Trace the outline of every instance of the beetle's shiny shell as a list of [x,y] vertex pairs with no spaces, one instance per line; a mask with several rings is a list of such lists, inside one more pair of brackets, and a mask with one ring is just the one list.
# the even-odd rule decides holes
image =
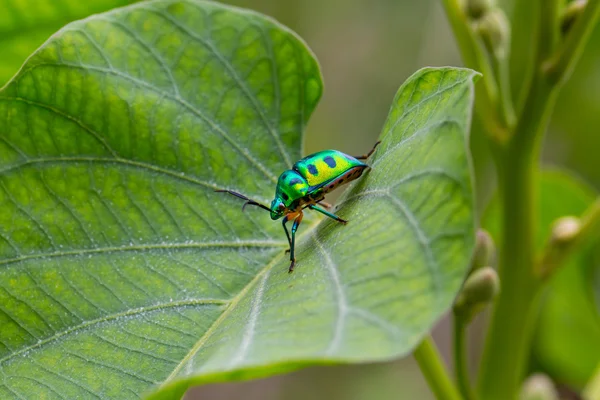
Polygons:
[[316,200],[337,187],[360,177],[363,171],[368,165],[348,155],[336,150],[325,150],[305,157],[294,164],[291,170],[284,171],[280,176],[277,185],[275,196],[280,199],[289,208],[293,208],[294,202],[310,196]]

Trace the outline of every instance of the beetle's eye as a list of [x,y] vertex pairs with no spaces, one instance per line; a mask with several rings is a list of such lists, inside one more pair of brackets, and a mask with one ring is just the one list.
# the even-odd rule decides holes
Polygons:
[[280,203],[277,208],[277,210],[281,212],[282,211],[286,208],[285,207],[284,205]]

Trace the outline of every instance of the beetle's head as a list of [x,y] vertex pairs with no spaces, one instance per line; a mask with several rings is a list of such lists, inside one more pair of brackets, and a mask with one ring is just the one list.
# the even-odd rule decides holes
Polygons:
[[271,213],[270,215],[272,220],[276,220],[284,216],[285,213],[287,209],[284,203],[280,197],[277,197],[272,201],[271,206]]

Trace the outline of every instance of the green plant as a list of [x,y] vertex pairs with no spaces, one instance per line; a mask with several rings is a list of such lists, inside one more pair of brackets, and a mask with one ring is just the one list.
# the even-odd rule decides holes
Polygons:
[[[443,0],[444,6],[466,65],[483,72],[484,85],[478,87],[476,109],[482,120],[496,166],[498,177],[497,219],[499,223],[495,234],[499,247],[499,276],[503,289],[494,306],[481,367],[478,395],[483,399],[511,399],[516,397],[526,369],[541,297],[545,288],[564,261],[582,242],[597,235],[600,217],[599,200],[594,200],[592,195],[583,202],[590,208],[584,213],[580,207],[570,211],[571,191],[579,185],[570,177],[563,177],[564,184],[555,186],[552,196],[559,196],[564,212],[574,212],[582,218],[574,219],[567,235],[563,234],[565,226],[557,226],[550,232],[545,212],[555,200],[550,196],[539,197],[539,157],[542,139],[560,88],[569,77],[598,19],[600,11],[600,1],[590,0],[575,13],[567,11],[564,1],[515,1],[512,19],[516,28],[512,34],[514,57],[508,57],[511,33],[510,22],[493,2],[466,1],[470,3],[485,3],[477,16],[463,10],[461,2],[454,0]],[[593,335],[598,329],[597,311],[590,314],[592,329],[583,331],[583,335]],[[563,295],[576,296],[580,285],[573,282]],[[584,274],[583,264],[569,267],[575,275]],[[587,350],[598,364],[599,349],[595,346]],[[593,308],[593,297],[589,292],[584,301]],[[583,374],[588,380],[593,370],[586,369]],[[520,74],[509,75],[509,69],[517,70]],[[540,332],[542,336],[555,335],[551,332]],[[563,24],[563,18],[569,18],[569,24]],[[555,312],[550,318],[559,318]],[[577,383],[582,384],[581,374]]]
[[[536,176],[539,142],[556,94],[578,55],[597,17],[600,1],[592,0],[583,10],[568,12],[569,23],[561,24],[560,1],[548,7],[523,1],[518,6],[543,17],[533,30],[554,39],[549,43],[536,36],[536,55],[528,60],[524,100],[513,103],[508,65],[509,21],[490,1],[470,2],[469,14],[453,0],[444,2],[468,67],[484,73],[479,84],[477,71],[458,68],[424,68],[405,81],[394,99],[369,170],[342,195],[334,212],[350,222],[346,227],[308,212],[298,234],[296,271],[288,275],[287,243],[280,226],[258,209],[241,212],[239,201],[213,192],[219,189],[236,190],[268,205],[279,174],[302,157],[302,133],[323,91],[320,71],[313,54],[293,32],[258,13],[198,0],[154,0],[107,12],[67,25],[42,45],[0,92],[0,398],[180,398],[191,385],[263,377],[312,365],[389,360],[413,352],[434,393],[441,399],[516,398],[528,358],[539,295],[545,285],[561,300],[576,288],[586,288],[587,237],[597,230],[599,207],[593,190],[562,173],[544,173],[542,182]],[[475,250],[475,217],[470,163],[467,142],[474,91],[476,109],[481,116],[497,161],[501,189],[483,221],[499,245],[501,293],[490,263],[493,243],[480,231]],[[568,332],[538,330],[535,350],[554,375],[578,388],[587,383],[597,354],[574,345],[579,368],[564,368],[565,346],[556,346]],[[479,391],[470,388],[464,352],[466,329],[475,313],[496,300]],[[454,306],[458,383],[451,382],[428,331],[459,295]],[[66,14],[31,12],[29,25],[55,31],[56,25],[81,16],[76,1],[64,1]],[[577,297],[582,345],[598,327],[589,293]],[[566,312],[563,302],[544,302],[539,327],[550,326]],[[569,190],[556,207],[544,200],[537,207],[536,187],[543,193]],[[8,16],[8,23],[0,17],[0,33],[22,28]],[[97,0],[95,12],[127,2]],[[564,219],[550,232],[550,222],[563,215],[584,215],[580,218]],[[14,73],[16,63],[6,58],[6,75]],[[598,384],[588,384],[586,391],[592,399]],[[28,52],[37,39],[26,39]]]

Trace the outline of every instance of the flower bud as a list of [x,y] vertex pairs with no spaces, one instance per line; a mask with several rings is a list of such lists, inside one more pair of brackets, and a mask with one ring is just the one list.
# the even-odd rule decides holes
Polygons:
[[566,35],[577,19],[581,15],[587,4],[587,0],[574,0],[576,1],[569,2],[563,11],[560,20],[560,27],[562,35]]
[[554,221],[550,237],[545,246],[540,263],[539,272],[539,277],[546,280],[563,262],[569,250],[576,242],[579,239],[581,231],[581,219],[571,216],[564,216]]
[[468,322],[489,303],[492,302],[500,290],[500,284],[498,276],[496,272],[493,268],[488,266],[478,269],[471,273],[464,283],[462,288],[456,299],[454,306],[454,311],[455,315],[464,319]]
[[484,266],[492,265],[493,260],[495,257],[495,245],[493,240],[490,234],[486,231],[482,229],[478,229],[476,236],[476,244],[473,256],[472,263],[472,270],[480,268]]
[[487,11],[494,7],[494,0],[466,0],[466,11],[469,17],[473,19],[478,19],[482,17]]
[[579,218],[571,216],[567,216],[557,219],[553,224],[551,240],[554,244],[558,245],[562,245],[571,243],[575,239],[576,239],[580,231],[581,224]]
[[559,400],[559,397],[555,388],[550,378],[543,374],[535,374],[526,379],[521,390],[519,400]]
[[510,24],[504,12],[499,8],[494,8],[483,15],[481,19],[475,21],[473,27],[475,32],[480,36],[489,52],[498,58],[504,58],[507,54],[510,43]]

